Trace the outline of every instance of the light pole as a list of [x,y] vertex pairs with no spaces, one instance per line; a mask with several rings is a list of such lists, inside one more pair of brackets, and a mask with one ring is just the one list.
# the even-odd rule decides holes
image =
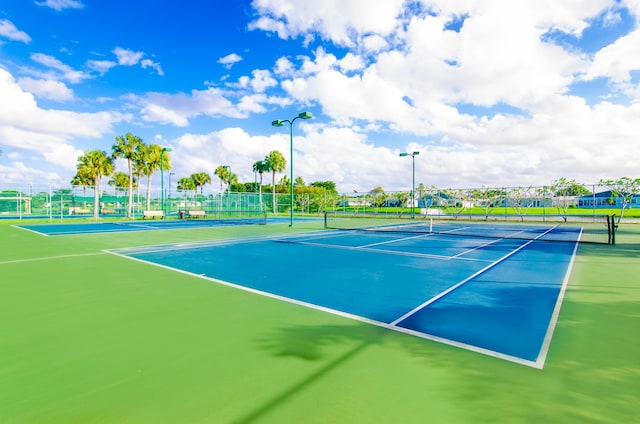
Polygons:
[[414,212],[415,200],[415,156],[419,155],[419,152],[415,151],[411,153],[400,153],[400,157],[412,156],[412,182],[411,203],[411,217],[413,220],[415,216]]
[[163,147],[161,150],[160,159],[161,181],[161,206],[163,214],[163,218],[165,214],[165,202],[164,181],[164,173],[163,175],[164,167],[164,163],[163,161],[165,152],[171,152],[172,150],[173,149],[167,147]]
[[169,175],[169,179],[168,196],[168,197],[170,201],[171,193],[171,187],[172,189],[171,180],[171,176],[176,174],[172,172],[170,172]]
[[[230,195],[231,175],[231,169],[229,165],[223,165],[222,167],[227,170],[226,175],[227,173],[226,178],[228,183],[227,196],[227,213],[229,213],[230,209]],[[221,202],[221,210],[222,208],[222,200]]]
[[293,227],[294,194],[294,187],[293,164],[293,124],[295,120],[299,118],[304,119],[309,119],[313,117],[312,113],[306,111],[304,112],[300,112],[297,116],[290,120],[276,120],[272,121],[272,126],[279,127],[283,126],[285,122],[289,123],[290,127],[290,200],[290,227]]

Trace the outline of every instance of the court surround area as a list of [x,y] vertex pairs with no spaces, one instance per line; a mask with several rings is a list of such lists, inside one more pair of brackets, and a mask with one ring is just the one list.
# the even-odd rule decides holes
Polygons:
[[621,227],[616,245],[575,242],[581,235],[562,229],[564,241],[544,241],[539,233],[521,238],[447,235],[445,227],[429,233],[364,229],[346,231],[326,230],[317,218],[288,227],[287,222],[264,225],[218,225],[190,223],[176,229],[134,220],[136,230],[94,232],[101,224],[83,224],[75,234],[62,224],[48,238],[35,230],[0,224],[0,271],[0,343],[4,357],[0,373],[0,421],[11,422],[349,422],[422,422],[428,417],[435,422],[631,422],[637,415],[636,401],[639,346],[631,335],[638,326],[640,235],[633,225]]

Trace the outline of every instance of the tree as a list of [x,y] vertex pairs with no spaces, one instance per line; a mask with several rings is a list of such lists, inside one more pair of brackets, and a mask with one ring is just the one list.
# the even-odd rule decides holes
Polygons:
[[[92,179],[86,175],[81,175],[79,170],[72,178],[70,182],[72,186],[82,187],[83,193],[83,198],[87,197],[86,196],[86,191],[87,187],[90,187],[93,183]],[[83,208],[86,208],[86,203],[83,199]]]
[[563,177],[554,181],[549,188],[549,190],[554,198],[554,202],[565,222],[567,219],[567,211],[570,206],[576,204],[575,199],[579,196],[590,193],[589,192],[584,185],[573,180],[569,180]]
[[[108,182],[109,185],[118,188],[126,190],[128,187],[129,181],[129,177],[126,173],[122,172],[116,172],[112,174],[111,178]],[[136,180],[134,178],[134,188],[138,185]]]
[[459,216],[470,204],[469,199],[472,194],[468,190],[460,189],[453,189],[449,188],[441,191],[447,197],[447,201],[448,207],[453,209],[456,220]]
[[472,193],[473,199],[477,201],[479,206],[484,209],[485,219],[487,219],[491,208],[495,207],[500,204],[500,199],[504,197],[504,190],[487,187],[483,185],[480,189],[474,189]]
[[[123,172],[115,172],[108,181],[108,185],[116,187],[116,196],[117,198],[118,188],[122,191],[127,192],[129,185],[129,175]],[[133,178],[133,187],[136,188],[138,187],[138,182],[137,178]]]
[[510,204],[507,206],[511,206],[521,218],[522,221],[524,221],[524,216],[527,212],[529,208],[533,206],[533,196],[535,192],[534,188],[530,186],[528,187],[518,187],[508,190],[507,194],[507,198]]
[[[137,147],[137,153],[134,160],[135,170],[140,176],[147,176],[147,193],[146,210],[150,210],[151,194],[151,177],[153,173],[161,169],[162,164],[162,171],[171,170],[170,158],[167,150],[163,150],[162,146],[155,144],[147,145],[141,142]],[[163,192],[160,196],[164,196]]]
[[621,198],[621,211],[617,221],[619,224],[624,215],[624,212],[627,206],[634,196],[640,196],[640,178],[633,179],[628,177],[623,177],[616,180],[611,179],[607,180],[600,180],[600,184],[607,186],[611,191],[613,198]]
[[184,192],[184,202],[183,209],[187,209],[187,203],[186,198],[187,200],[188,191],[193,190],[195,195],[196,189],[195,183],[191,177],[182,177],[177,182],[177,190]]
[[321,188],[323,188],[329,193],[333,194],[337,194],[336,183],[332,181],[315,181],[310,184],[310,186]]
[[259,173],[259,207],[262,211],[262,193],[263,173],[268,172],[269,170],[268,162],[265,160],[261,160],[253,163],[253,171]]
[[113,158],[125,158],[128,164],[129,186],[128,191],[129,199],[127,213],[127,217],[132,217],[133,189],[133,165],[138,152],[138,146],[143,143],[141,138],[135,136],[130,133],[127,133],[123,136],[118,136],[115,138],[116,142],[112,147]]
[[276,150],[272,150],[264,159],[267,163],[267,169],[272,172],[272,191],[273,213],[277,213],[276,190],[275,178],[275,174],[284,170],[286,165],[286,161],[282,153]]
[[214,176],[215,175],[219,178],[220,182],[220,193],[224,192],[223,191],[223,184],[227,181],[230,171],[228,166],[220,165],[219,165],[214,172]]
[[210,183],[211,183],[211,178],[209,174],[205,172],[199,172],[192,174],[190,177],[194,182],[196,189],[200,188],[200,193],[202,196],[203,192],[203,188],[205,184]]
[[372,202],[376,207],[377,208],[381,203],[384,198],[385,193],[384,189],[380,186],[378,186],[369,191],[369,192],[372,196],[373,201]]
[[78,158],[77,171],[78,175],[92,179],[94,188],[94,219],[98,220],[99,202],[99,198],[101,190],[101,180],[103,176],[107,176],[112,174],[114,170],[114,167],[112,158],[106,154],[106,152],[98,150],[93,150],[86,153]]

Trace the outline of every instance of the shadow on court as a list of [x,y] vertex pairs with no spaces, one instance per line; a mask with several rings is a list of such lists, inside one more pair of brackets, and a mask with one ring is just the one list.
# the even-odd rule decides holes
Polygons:
[[271,352],[278,357],[294,357],[308,361],[321,361],[330,355],[325,351],[330,347],[340,344],[352,346],[343,353],[330,361],[310,375],[306,376],[296,384],[288,388],[275,397],[234,422],[239,423],[250,423],[256,421],[281,405],[288,402],[291,398],[315,383],[331,372],[335,371],[368,347],[381,343],[388,332],[377,327],[366,325],[360,325],[342,326],[328,325],[326,326],[296,326],[284,328],[270,336],[259,340],[259,345],[264,349]]

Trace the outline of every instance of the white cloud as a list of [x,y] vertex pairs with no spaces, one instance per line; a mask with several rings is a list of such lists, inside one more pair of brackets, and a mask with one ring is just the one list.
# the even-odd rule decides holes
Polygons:
[[74,92],[63,83],[58,81],[27,78],[20,78],[17,83],[22,89],[30,92],[41,98],[58,101],[68,101],[74,99]]
[[5,19],[0,19],[0,36],[12,40],[16,41],[20,41],[26,44],[31,43],[31,38],[26,32],[18,30],[14,24],[10,21]]
[[244,112],[239,111],[230,100],[225,97],[225,93],[221,90],[212,87],[205,90],[192,90],[190,94],[184,93],[173,94],[153,93],[149,93],[143,98],[136,98],[141,105],[142,118],[146,121],[173,125],[183,127],[188,125],[189,119],[197,116],[204,115],[215,117],[225,116],[238,118],[247,116]]
[[362,41],[362,45],[366,51],[371,52],[378,52],[383,50],[387,48],[388,44],[386,40],[382,37],[378,35],[371,35],[363,37]]
[[[122,48],[117,46],[112,52],[116,55],[118,63],[116,64],[123,66],[134,66],[138,64],[144,69],[151,68],[155,70],[158,75],[163,76],[164,72],[160,64],[150,59],[143,59],[146,53]],[[95,61],[88,65],[102,73],[108,71],[111,66],[111,62],[107,61]]]
[[63,183],[63,180],[58,173],[44,170],[40,168],[35,168],[27,165],[21,161],[12,161],[8,167],[0,163],[0,179],[6,184],[11,184],[15,186],[12,188],[21,187],[25,187],[25,184],[30,183],[45,183],[58,182]]
[[217,60],[217,64],[218,63],[225,65],[225,68],[229,69],[236,63],[242,60],[242,57],[235,53],[232,53],[228,55],[221,58]]
[[36,62],[49,68],[54,71],[63,79],[71,83],[79,83],[86,79],[92,78],[89,74],[75,70],[52,56],[40,53],[35,53],[31,55],[31,59]]
[[252,71],[251,77],[245,76],[240,76],[237,83],[227,83],[228,87],[245,90],[250,89],[257,93],[262,93],[267,89],[278,85],[277,80],[272,75],[270,71],[266,70],[257,69]]
[[640,30],[636,30],[625,36],[619,38],[612,44],[602,49],[596,53],[590,66],[585,75],[585,79],[589,80],[601,77],[611,78],[613,82],[618,83],[629,82],[631,79],[631,72],[640,70]]
[[141,65],[143,69],[150,67],[154,69],[158,75],[163,76],[164,72],[161,67],[159,63],[153,61],[148,59],[144,59],[141,61]]
[[9,72],[0,68],[0,90],[3,94],[0,98],[0,137],[5,145],[15,150],[32,152],[42,156],[49,162],[63,167],[70,170],[75,168],[78,149],[71,145],[71,141],[77,138],[99,138],[105,133],[111,131],[114,124],[124,119],[123,115],[111,112],[83,113],[52,109],[44,110],[39,107],[32,94],[22,90]]
[[144,52],[137,52],[119,47],[116,47],[113,51],[117,58],[119,65],[126,66],[132,66],[138,64],[144,55]]
[[117,62],[106,60],[88,60],[85,65],[90,69],[95,71],[102,75],[106,74],[111,68],[117,66]]
[[348,72],[360,70],[365,68],[365,64],[362,57],[355,55],[351,53],[347,53],[344,57],[337,62],[337,65],[340,70],[344,72]]
[[82,8],[84,7],[83,3],[77,0],[47,0],[39,2],[37,0],[35,3],[41,6],[45,6],[53,9],[59,11],[70,8]]
[[254,0],[253,6],[261,16],[248,26],[252,29],[258,29],[277,33],[279,37],[285,39],[308,34],[311,30],[319,33],[322,38],[331,40],[338,45],[354,46],[354,34],[390,34],[396,27],[397,23],[396,18],[402,11],[404,0],[371,1],[367,0],[325,0],[321,2],[297,2],[293,0]]

